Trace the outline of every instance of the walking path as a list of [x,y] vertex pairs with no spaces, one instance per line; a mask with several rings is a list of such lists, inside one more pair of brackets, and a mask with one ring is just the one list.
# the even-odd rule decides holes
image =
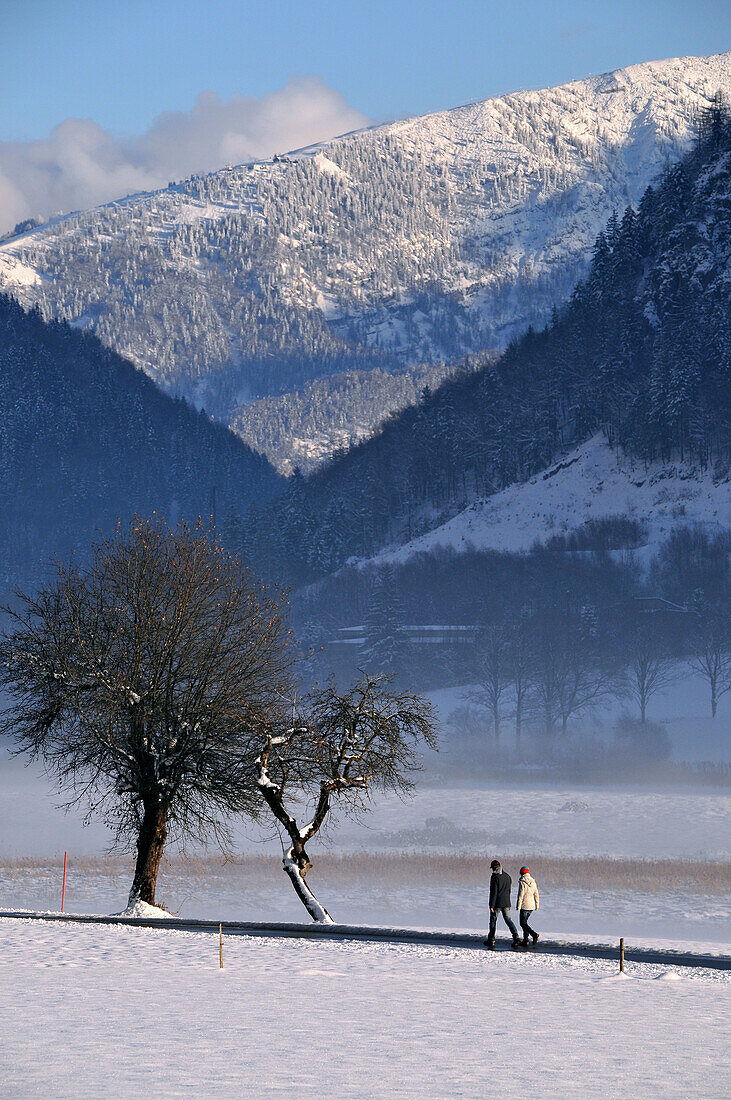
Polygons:
[[[478,934],[451,932],[437,932],[381,927],[282,923],[218,922],[210,920],[65,914],[61,913],[38,913],[23,911],[0,911],[0,919],[59,921],[77,923],[136,926],[144,928],[218,933],[220,927],[226,935],[343,940],[352,940],[485,950],[483,936]],[[731,970],[731,955],[703,953],[625,946],[625,961],[631,962],[726,970]],[[541,939],[537,947],[526,952],[609,960],[619,960],[619,945],[552,941]],[[505,940],[505,948],[509,950],[510,942]],[[498,950],[503,945],[497,940]]]

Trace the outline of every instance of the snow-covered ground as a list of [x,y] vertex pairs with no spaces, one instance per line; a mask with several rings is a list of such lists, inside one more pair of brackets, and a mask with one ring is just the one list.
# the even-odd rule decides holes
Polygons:
[[374,560],[379,563],[401,563],[417,553],[447,548],[459,551],[470,549],[521,552],[529,550],[533,544],[574,531],[587,521],[622,515],[648,524],[646,544],[633,552],[640,562],[650,559],[675,527],[702,522],[712,534],[731,527],[731,476],[715,477],[713,471],[687,462],[669,466],[659,463],[648,464],[612,449],[601,435],[597,435],[527,482],[515,484],[487,498],[481,498],[447,522],[400,547],[382,551]]
[[616,963],[395,945],[225,938],[223,971],[219,967],[217,937],[208,934],[65,925],[46,925],[0,920],[0,971],[11,978],[0,983],[0,1077],[3,1097],[49,1096],[130,1097],[145,1095],[185,1096],[480,1097],[493,1093],[511,1097],[722,1097],[728,1086],[725,1046],[731,1021],[731,984],[727,973],[630,964],[626,978],[619,978]]
[[[354,844],[359,836],[360,847],[420,850],[431,821],[444,821],[442,850],[497,850],[518,860],[531,853],[555,857],[588,856],[646,858],[724,859],[729,857],[731,796],[721,790],[667,791],[580,789],[567,786],[550,789],[532,789],[524,786],[464,787],[421,787],[413,799],[403,802],[394,797],[384,799],[363,826],[344,821],[336,835],[340,844]],[[451,831],[466,838],[451,846],[447,843]]]

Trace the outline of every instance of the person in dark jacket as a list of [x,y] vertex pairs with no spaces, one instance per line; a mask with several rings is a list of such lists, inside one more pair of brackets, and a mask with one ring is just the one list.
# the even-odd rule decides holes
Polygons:
[[517,950],[521,944],[517,929],[510,915],[511,878],[502,868],[500,862],[495,859],[491,863],[492,873],[490,883],[489,905],[490,909],[490,920],[488,937],[484,942],[488,948],[494,949],[498,911],[500,912],[513,937],[512,947]]

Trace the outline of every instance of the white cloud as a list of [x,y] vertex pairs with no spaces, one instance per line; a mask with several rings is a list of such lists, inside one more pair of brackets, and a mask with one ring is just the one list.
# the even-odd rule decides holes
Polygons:
[[22,143],[0,142],[0,233],[6,232],[23,219],[82,209],[138,191],[155,189],[199,171],[207,171],[311,144],[368,124],[368,118],[347,104],[343,97],[314,76],[290,80],[284,87],[257,100],[240,94],[226,101],[210,90],[200,93],[191,111],[160,114],[146,133],[128,138],[115,138],[90,119],[67,119],[55,128],[48,139]]

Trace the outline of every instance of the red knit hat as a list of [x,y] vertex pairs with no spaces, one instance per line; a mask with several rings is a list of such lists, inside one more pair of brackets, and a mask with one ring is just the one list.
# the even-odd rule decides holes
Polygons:
[[527,867],[521,867],[520,871],[521,875],[525,873],[530,874],[529,868]]

